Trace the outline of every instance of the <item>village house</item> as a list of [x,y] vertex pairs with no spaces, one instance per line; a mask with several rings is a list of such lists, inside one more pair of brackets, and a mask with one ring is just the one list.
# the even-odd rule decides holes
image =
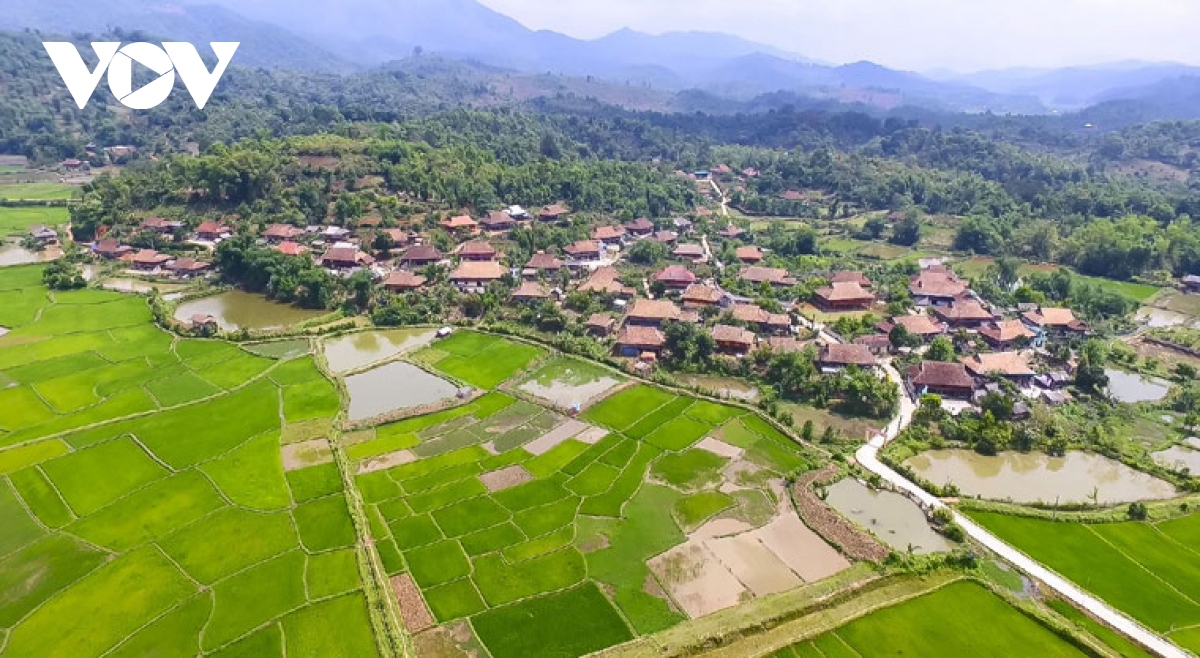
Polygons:
[[932,311],[940,320],[951,328],[978,328],[986,323],[993,322],[996,318],[995,314],[985,308],[978,300],[968,298],[952,301],[949,306],[932,306]]
[[796,285],[797,281],[793,278],[789,276],[787,270],[776,268],[770,268],[758,266],[751,266],[742,270],[739,276],[741,280],[757,285],[763,283],[767,283],[775,287],[788,287]]
[[166,269],[170,270],[176,278],[189,279],[207,272],[212,267],[211,263],[202,261],[192,258],[180,258],[171,262],[166,265]]
[[909,334],[917,337],[927,342],[946,333],[947,327],[925,314],[907,315],[894,317],[889,321],[880,322],[877,326],[883,333],[888,334],[897,326],[903,326]]
[[601,248],[600,244],[594,241],[580,241],[564,248],[564,252],[570,257],[576,261],[585,262],[592,262],[600,260],[601,256]]
[[515,228],[517,223],[515,219],[505,211],[492,211],[479,221],[480,226],[485,230],[491,232],[498,232],[507,231]]
[[400,228],[385,228],[380,230],[379,233],[386,234],[391,241],[393,247],[402,247],[407,245],[413,241],[417,234],[405,230]]
[[329,226],[322,229],[317,233],[321,239],[327,242],[338,242],[346,240],[351,236],[352,231],[340,226]]
[[628,311],[626,317],[626,324],[657,327],[661,326],[664,322],[679,320],[682,314],[678,306],[670,300],[653,300],[638,298],[634,302],[632,307]]
[[197,228],[195,232],[195,236],[197,240],[211,242],[227,238],[232,234],[233,229],[229,226],[219,222],[209,220],[201,223]]
[[857,345],[861,345],[869,349],[871,353],[877,356],[884,356],[890,353],[893,347],[889,336],[885,334],[869,334],[871,335],[862,336],[855,338],[852,342]]
[[765,338],[765,343],[770,350],[777,354],[783,354],[796,353],[804,351],[810,343],[788,336],[773,336]]
[[519,221],[523,221],[531,219],[530,215],[521,205],[510,205],[507,209],[503,210],[512,218]]
[[695,283],[697,279],[696,275],[685,267],[680,265],[671,265],[658,272],[654,277],[655,281],[663,284],[667,289],[674,290],[683,290]]
[[481,292],[490,284],[501,280],[509,271],[499,263],[494,261],[463,261],[458,266],[449,276],[450,282],[462,292]]
[[443,260],[443,256],[437,248],[431,245],[415,245],[405,250],[398,260],[401,265],[413,268],[419,268],[424,267],[438,263]]
[[30,227],[29,232],[30,237],[39,244],[44,245],[52,245],[58,243],[58,233],[53,229],[44,225],[35,225]]
[[747,235],[747,231],[733,224],[729,224],[725,228],[718,232],[718,235],[723,238],[731,240],[738,240],[743,238]]
[[375,262],[373,257],[360,250],[357,246],[345,244],[337,244],[325,252],[321,259],[321,266],[331,269],[344,270],[370,266]]
[[585,325],[587,332],[591,335],[602,338],[609,336],[616,324],[616,320],[612,316],[601,313],[597,313],[590,316]]
[[143,249],[133,254],[131,261],[134,270],[151,272],[156,271],[163,267],[173,259],[170,255],[160,253],[154,250],[148,249]]
[[525,281],[516,289],[512,293],[512,298],[515,302],[529,304],[537,303],[546,300],[550,298],[550,293],[548,289],[541,284],[534,281]]
[[1181,282],[1184,288],[1185,292],[1196,294],[1196,293],[1200,293],[1200,275],[1187,275],[1182,278]]
[[309,248],[295,242],[288,241],[279,244],[274,247],[279,252],[287,256],[299,256],[309,252]]
[[718,324],[712,328],[711,335],[716,343],[718,352],[736,356],[742,356],[752,351],[756,342],[756,337],[754,333],[740,327]]
[[383,283],[383,287],[390,292],[400,293],[418,290],[424,286],[427,282],[427,278],[404,270],[396,270],[389,274]]
[[1063,389],[1070,385],[1072,381],[1072,377],[1064,371],[1056,371],[1039,375],[1034,377],[1033,382],[1036,386],[1046,390],[1058,390]]
[[206,314],[196,314],[190,317],[189,325],[192,330],[207,333],[216,333],[219,329],[219,324],[214,316]]
[[468,234],[473,233],[479,228],[479,223],[470,218],[468,215],[460,215],[439,222],[441,227],[452,233],[461,234]]
[[490,261],[497,260],[498,255],[496,249],[486,242],[473,241],[465,243],[460,246],[457,253],[460,258],[465,261]]
[[841,270],[832,273],[829,279],[831,283],[839,283],[852,282],[857,284],[863,288],[871,288],[874,283],[860,271]]
[[532,256],[527,262],[524,267],[523,276],[528,277],[536,277],[543,273],[548,275],[552,275],[560,271],[564,266],[563,261],[552,254],[549,254],[543,251],[539,251]]
[[666,343],[666,338],[658,328],[649,326],[627,325],[619,331],[616,341],[616,350],[619,355],[625,357],[638,357],[648,361],[656,359],[665,347]]
[[305,231],[294,226],[283,224],[271,224],[261,236],[268,242],[273,244],[277,244],[288,241],[293,241],[305,235]]
[[560,204],[553,204],[544,208],[538,212],[538,220],[544,222],[551,222],[556,223],[562,221],[571,213],[566,207]]
[[752,167],[748,167],[741,170],[742,175],[747,178],[754,178],[759,177],[760,173],[758,169]]
[[873,369],[877,364],[876,357],[867,346],[858,344],[830,344],[824,346],[819,350],[816,361],[819,368],[826,373],[834,373],[839,372],[850,366],[854,366],[865,369]]
[[597,268],[577,289],[583,292],[605,294],[625,299],[632,298],[635,294],[635,290],[631,287],[625,285],[620,281],[618,270],[609,266]]
[[714,287],[702,284],[691,284],[683,293],[681,297],[681,302],[685,308],[697,308],[714,307],[720,304],[723,297],[723,292]]
[[591,234],[591,238],[596,241],[609,245],[620,245],[624,240],[627,232],[624,227],[607,225],[605,226],[600,226],[594,229]]
[[914,395],[933,394],[946,398],[965,400],[971,399],[975,386],[975,380],[965,366],[961,363],[924,361],[919,364],[912,366],[907,373],[909,389]]
[[759,263],[765,258],[760,249],[754,246],[744,246],[736,249],[736,256],[742,263],[754,265]]
[[710,175],[714,177],[718,177],[722,178],[730,176],[734,171],[726,164],[722,164],[710,169]]
[[672,219],[671,223],[677,235],[682,235],[690,233],[693,229],[694,223],[690,220],[680,217]]
[[132,247],[125,245],[121,245],[118,240],[108,239],[98,241],[93,247],[93,252],[102,257],[108,259],[118,259],[133,251]]
[[643,237],[651,235],[655,231],[655,226],[648,218],[642,217],[625,224],[624,227],[628,233],[634,236]]
[[1037,373],[1031,368],[1025,356],[1018,352],[1000,352],[998,353],[983,353],[959,359],[972,375],[981,380],[986,380],[993,376],[999,376],[1009,380],[1021,387],[1030,387]]
[[795,202],[807,201],[807,196],[802,191],[794,190],[786,190],[779,195],[780,200]]
[[1031,328],[1049,333],[1066,334],[1085,334],[1088,330],[1087,326],[1078,320],[1071,309],[1062,308],[1039,307],[1023,313],[1022,318]]
[[832,282],[830,286],[817,289],[814,293],[814,301],[819,308],[828,311],[839,311],[860,310],[869,308],[876,302],[876,296],[855,281]]
[[664,230],[653,233],[650,237],[650,239],[661,244],[667,245],[671,245],[676,243],[678,239],[678,235],[676,232]]
[[945,306],[966,296],[969,290],[968,284],[943,265],[937,265],[924,270],[910,280],[909,290],[915,304],[919,306]]
[[172,221],[157,217],[153,217],[143,220],[138,227],[143,231],[157,233],[161,235],[168,236],[174,235],[175,232],[183,227],[183,223],[178,221]]
[[701,245],[686,243],[678,245],[673,251],[672,255],[677,258],[694,262],[699,262],[704,260],[706,256],[704,249]]
[[63,159],[59,164],[60,168],[67,172],[75,173],[74,172],[86,171],[89,167],[89,163],[73,158]]
[[756,327],[761,332],[771,334],[785,334],[791,331],[791,317],[786,314],[773,314],[756,305],[750,304],[735,304],[731,310],[732,317],[736,320]]
[[1008,320],[997,320],[980,327],[978,331],[980,336],[994,349],[1002,350],[1025,344],[1037,336],[1022,320],[1010,319]]

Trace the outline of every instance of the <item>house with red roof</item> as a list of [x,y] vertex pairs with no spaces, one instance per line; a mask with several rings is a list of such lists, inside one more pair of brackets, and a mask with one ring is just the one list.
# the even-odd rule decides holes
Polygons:
[[696,275],[685,267],[681,265],[670,265],[658,272],[654,277],[655,281],[661,283],[671,290],[682,290],[687,288],[697,281]]

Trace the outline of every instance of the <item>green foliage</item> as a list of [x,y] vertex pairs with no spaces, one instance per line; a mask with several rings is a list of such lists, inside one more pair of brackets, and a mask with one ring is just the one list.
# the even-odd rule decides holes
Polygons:
[[474,618],[472,623],[481,640],[494,658],[522,658],[533,655],[554,656],[579,656],[623,642],[632,638],[629,630],[608,601],[595,585],[588,584],[578,588],[486,612]]

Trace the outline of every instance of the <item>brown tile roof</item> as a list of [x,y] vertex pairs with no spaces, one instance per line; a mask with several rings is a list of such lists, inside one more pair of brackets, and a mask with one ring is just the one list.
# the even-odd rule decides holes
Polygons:
[[476,241],[463,243],[459,248],[458,253],[461,256],[482,256],[493,257],[497,253],[496,249],[486,242]]
[[778,195],[782,200],[791,201],[804,201],[807,197],[803,192],[795,190],[788,190]]
[[984,308],[979,301],[973,299],[955,300],[949,307],[934,307],[933,312],[945,322],[980,322],[994,319],[995,315]]
[[718,324],[712,328],[711,333],[713,339],[719,343],[732,343],[749,347],[753,346],[756,340],[756,335],[752,332],[743,328],[729,325],[724,325]]
[[566,247],[564,251],[571,256],[578,257],[600,253],[600,248],[598,243],[594,241],[580,241]]
[[736,249],[736,257],[743,262],[758,262],[762,260],[764,256],[760,249],[754,246],[744,246]]
[[654,241],[665,244],[674,243],[678,238],[677,232],[664,230],[662,231],[655,232],[651,237]]
[[672,284],[690,284],[696,281],[696,275],[685,267],[680,265],[670,265],[659,272],[654,277],[655,281]]
[[102,240],[96,243],[94,250],[97,253],[106,256],[113,257],[123,252],[129,251],[131,247],[121,245],[119,241],[110,239],[108,240]]
[[720,231],[718,235],[722,237],[731,239],[738,238],[746,234],[745,230],[733,224],[729,224],[728,226]]
[[786,337],[779,336],[775,337],[770,337],[766,339],[766,343],[773,352],[780,354],[790,353],[803,351],[807,347],[809,343],[792,337]]
[[591,234],[592,240],[607,241],[618,240],[625,236],[627,232],[624,227],[614,226],[601,226],[594,229]]
[[597,313],[590,316],[585,325],[590,328],[601,329],[606,331],[612,328],[616,321],[613,317],[602,313]]
[[682,295],[681,300],[686,303],[703,304],[715,304],[719,302],[722,296],[721,291],[713,287],[701,284],[693,284],[688,287]]
[[201,223],[196,229],[196,233],[215,233],[213,234],[224,232],[230,230],[228,226],[218,222],[209,220]]
[[979,329],[980,334],[996,343],[1010,342],[1021,339],[1032,339],[1036,335],[1023,321],[1016,319],[998,321],[984,326]]
[[267,238],[281,239],[288,240],[304,232],[302,230],[290,225],[282,224],[271,224],[262,235]]
[[740,274],[740,279],[753,283],[758,283],[767,282],[773,285],[795,285],[796,281],[788,275],[787,271],[783,269],[752,266],[742,270]]
[[1002,352],[998,353],[984,353],[960,359],[961,363],[970,371],[977,376],[984,376],[995,374],[1006,376],[1032,376],[1037,374],[1030,366],[1025,356],[1017,352]]
[[892,318],[891,325],[900,325],[905,327],[910,334],[921,336],[931,336],[945,333],[946,327],[939,323],[929,316],[924,314],[918,315],[909,315],[899,316]]
[[548,289],[544,286],[538,283],[531,281],[525,281],[517,289],[513,291],[512,297],[519,300],[542,299],[547,299],[550,295]]
[[924,361],[909,368],[908,374],[913,387],[919,388],[928,386],[933,387],[974,388],[974,380],[964,365],[956,362],[952,363],[944,362]]
[[437,248],[431,245],[418,245],[407,248],[400,257],[400,262],[434,262],[442,260],[443,256]]
[[199,272],[211,268],[211,263],[197,260],[193,258],[183,258],[175,260],[168,268],[177,272]]
[[373,258],[356,247],[351,246],[349,247],[334,247],[328,250],[321,259],[322,264],[349,265],[369,265],[375,262]]
[[860,344],[833,344],[822,347],[818,359],[819,363],[841,366],[855,365],[862,367],[873,367],[876,363],[876,359],[868,346]]
[[493,281],[501,279],[508,271],[499,263],[494,261],[463,261],[458,266],[449,276],[450,281]]
[[461,229],[472,229],[477,227],[479,223],[472,219],[467,215],[460,215],[440,222],[441,227],[452,230]]
[[383,283],[384,287],[391,290],[412,290],[417,289],[423,286],[427,283],[427,278],[404,270],[399,270],[391,273]]
[[481,219],[479,223],[486,228],[493,230],[498,230],[507,227],[515,226],[516,221],[504,211],[490,211],[487,216]]
[[570,213],[569,209],[560,204],[553,204],[544,208],[538,213],[539,217],[560,217]]
[[861,287],[868,288],[872,286],[872,281],[861,272],[857,271],[843,270],[832,273],[830,279],[831,283],[852,282],[859,284]]
[[968,291],[968,285],[960,279],[954,273],[943,267],[925,269],[910,280],[910,293],[915,297],[927,297],[950,298],[960,297]]
[[675,257],[686,258],[692,259],[705,257],[705,253],[703,247],[698,244],[684,243],[686,244],[679,244],[672,252]]
[[594,271],[588,279],[577,288],[582,292],[593,292],[617,295],[633,296],[635,290],[621,283],[619,279],[619,273],[614,267],[602,267]]
[[817,289],[814,294],[820,299],[830,303],[846,303],[853,302],[870,303],[875,301],[875,295],[862,287],[859,283],[853,281],[833,282],[829,287]]
[[156,264],[160,265],[164,264],[173,258],[169,255],[160,253],[154,250],[146,249],[142,249],[134,254],[132,260],[136,264],[141,264],[145,265]]
[[563,262],[554,255],[543,252],[538,252],[533,255],[525,265],[526,269],[553,271],[557,271],[563,268]]
[[1039,307],[1038,309],[1026,312],[1023,317],[1034,325],[1042,327],[1069,327],[1073,324],[1078,322],[1072,310],[1067,308],[1055,308]]
[[649,219],[644,217],[640,217],[624,225],[627,230],[638,232],[649,232],[654,230],[655,226]]
[[675,303],[669,300],[653,300],[638,298],[628,312],[628,318],[636,320],[652,320],[656,321],[675,320],[680,319],[681,311]]
[[617,346],[627,346],[637,348],[644,348],[661,349],[666,343],[666,338],[660,330],[654,327],[627,325],[621,329],[616,340]]

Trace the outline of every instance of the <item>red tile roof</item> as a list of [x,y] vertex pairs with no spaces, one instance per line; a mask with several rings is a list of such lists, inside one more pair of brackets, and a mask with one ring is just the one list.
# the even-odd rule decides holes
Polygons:
[[1035,337],[1035,333],[1021,320],[1014,319],[995,322],[980,328],[978,333],[996,343],[1005,343],[1023,339],[1031,339]]
[[400,257],[400,262],[434,262],[442,260],[443,256],[437,248],[431,245],[417,245],[407,249]]
[[618,240],[625,236],[627,232],[624,227],[614,226],[600,226],[593,230],[591,236],[593,240],[606,241]]
[[904,326],[910,334],[921,336],[931,336],[945,333],[946,327],[932,319],[930,316],[922,314],[920,315],[911,315],[899,316],[892,318],[891,324]]
[[974,380],[964,365],[959,363],[925,361],[910,368],[908,374],[912,385],[917,388],[927,387],[944,387],[966,389],[974,388]]
[[546,299],[550,296],[549,292],[545,286],[532,281],[525,281],[517,289],[512,292],[512,298],[520,300]]
[[868,346],[860,344],[833,344],[822,347],[818,359],[819,363],[840,366],[853,365],[863,367],[871,367],[876,365],[876,359]]
[[761,261],[764,257],[762,252],[756,246],[744,246],[736,249],[736,257],[743,262],[750,263],[756,263]]
[[577,258],[586,256],[599,254],[600,250],[599,244],[593,241],[580,241],[568,246],[563,250],[568,254]]
[[418,289],[427,283],[427,278],[407,271],[399,270],[391,273],[383,283],[384,287],[390,290],[413,290]]
[[770,268],[755,266],[744,268],[740,274],[740,279],[754,283],[758,283],[767,282],[773,285],[782,285],[786,286],[795,285],[796,281],[788,275],[787,270],[776,268]]
[[948,322],[981,322],[995,319],[995,315],[984,308],[979,301],[972,299],[955,300],[949,307],[934,307],[933,311],[942,320]]
[[693,284],[688,287],[682,295],[681,300],[686,303],[703,304],[715,304],[719,302],[722,296],[721,290],[702,284]]
[[1017,352],[1002,352],[998,353],[984,353],[960,359],[961,363],[970,371],[977,376],[987,376],[993,374],[1016,377],[1033,376],[1037,373],[1031,368],[1025,356]]
[[290,241],[286,241],[279,244],[276,248],[277,250],[285,255],[292,256],[296,256],[304,254],[309,251],[308,247]]
[[559,271],[563,266],[563,262],[554,255],[543,252],[538,252],[531,257],[524,267],[527,269],[553,271]]
[[472,256],[491,257],[495,256],[497,252],[495,248],[491,245],[485,242],[476,242],[467,242],[460,246],[458,253],[461,256]]
[[830,286],[816,290],[814,294],[820,299],[828,303],[873,303],[876,298],[874,294],[864,289],[859,283],[851,281],[835,282]]
[[620,332],[616,340],[616,345],[638,348],[660,349],[666,345],[666,339],[662,332],[654,327],[627,325]]
[[628,318],[636,320],[650,320],[655,321],[674,320],[680,317],[681,311],[674,303],[668,300],[653,300],[638,298],[628,312]]
[[508,271],[499,263],[494,261],[462,261],[449,277],[450,281],[493,281],[501,279]]
[[655,281],[676,285],[688,285],[695,282],[698,277],[685,267],[680,265],[673,265],[665,268],[659,272],[654,277]]
[[830,278],[831,283],[852,282],[859,284],[861,287],[868,288],[872,286],[872,281],[861,272],[857,271],[842,270],[833,273]]
[[731,343],[748,347],[753,347],[756,340],[756,335],[752,332],[743,328],[729,325],[723,325],[719,324],[714,326],[711,332],[713,339],[719,343]]
[[941,268],[928,268],[910,280],[910,293],[915,297],[955,298],[964,295],[968,290],[968,285],[951,272],[943,267]]

